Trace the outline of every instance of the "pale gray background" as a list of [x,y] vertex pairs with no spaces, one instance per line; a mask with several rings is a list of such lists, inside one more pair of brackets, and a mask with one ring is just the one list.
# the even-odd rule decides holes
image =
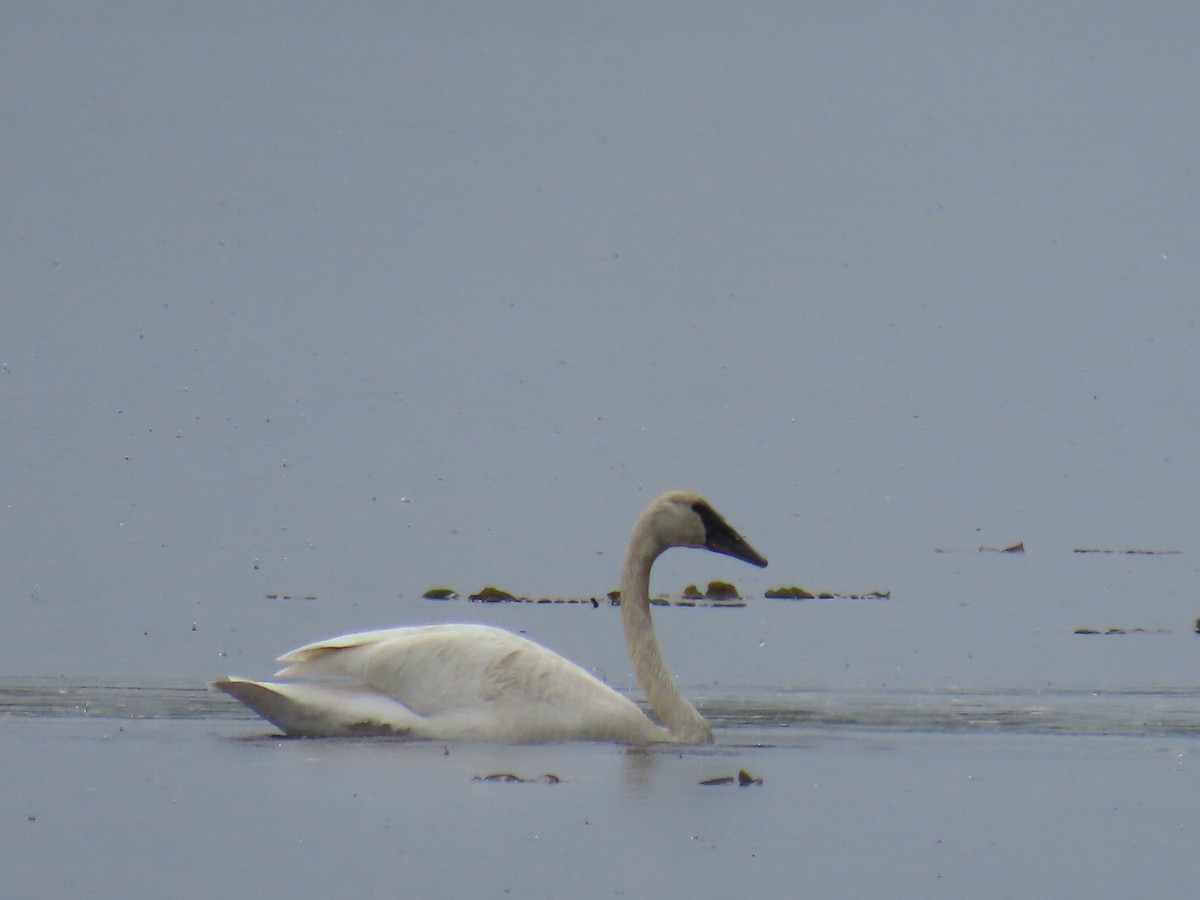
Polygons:
[[[667,486],[699,488],[772,562],[765,572],[681,551],[662,560],[655,588],[728,577],[750,595],[784,582],[845,591],[891,589],[887,603],[753,604],[737,611],[671,611],[660,617],[671,665],[692,690],[850,689],[1195,691],[1196,538],[1200,285],[1200,9],[1191,3],[651,4],[37,3],[0,9],[0,364],[0,674],[201,684],[228,671],[263,676],[278,652],[339,630],[472,618],[521,628],[622,686],[631,684],[612,611],[431,604],[418,596],[434,583],[471,591],[491,582],[525,594],[593,595],[615,587],[624,535],[646,499]],[[1057,858],[1085,854],[1063,896],[1126,890],[1097,873],[1123,868],[1163,894],[1192,868],[1196,814],[1143,803],[1150,788],[1196,800],[1195,740],[1167,752],[1183,774],[1163,783],[1115,747],[1112,768],[1076,772],[1077,750],[1041,737],[1022,797],[1104,781],[1131,786],[1108,830],[1092,808],[1061,807],[1055,843],[1004,845],[1028,831],[1028,812],[968,819],[966,852],[1025,860],[983,885],[968,861],[945,895],[1049,895]],[[873,787],[887,809],[831,796],[849,835],[877,822],[870,867],[823,849],[805,863],[820,895],[905,894],[891,876],[922,854],[897,836],[930,811],[867,757],[847,783]],[[811,786],[836,753],[776,759],[772,776]],[[669,858],[654,871],[676,872],[694,896],[731,886]],[[887,755],[886,770],[941,768],[952,749]],[[1076,557],[1075,546],[1180,549],[1170,557]],[[1076,626],[1166,628],[1171,634],[1117,639],[1074,636]],[[1022,558],[931,552],[1018,540],[1029,550]],[[322,892],[305,852],[282,883]],[[760,883],[778,886],[797,850],[781,846]],[[938,881],[918,863],[908,896],[932,896]],[[245,748],[221,745],[207,787]],[[525,888],[552,896],[564,883],[548,873]],[[1072,818],[1098,823],[1102,840],[1072,834]],[[759,812],[749,817],[778,838],[788,826]],[[1131,807],[1147,828],[1126,841]],[[593,880],[598,895],[633,889]],[[420,755],[403,778],[422,782]]]
[[[669,560],[663,589],[709,574],[733,576],[747,592],[789,582],[848,590],[888,587],[913,605],[931,586],[909,576],[933,548],[1024,539],[1031,555],[1062,565],[1074,545],[1196,548],[1198,325],[1200,123],[1195,114],[1200,14],[1192,5],[727,6],[698,4],[358,5],[43,4],[9,8],[3,17],[4,253],[1,347],[4,604],[12,623],[0,639],[2,671],[208,674],[219,651],[284,649],[267,591],[316,596],[334,628],[426,614],[412,599],[435,582],[471,591],[491,581],[528,594],[589,594],[613,588],[626,530],[649,495],[673,485],[702,489],[773,561],[764,573],[710,560]],[[1024,616],[1076,599],[1051,583]],[[1194,594],[1196,564],[1187,561],[1174,584]],[[1153,596],[1140,598],[1135,615],[1159,625]],[[988,596],[1010,608],[1032,598]]]

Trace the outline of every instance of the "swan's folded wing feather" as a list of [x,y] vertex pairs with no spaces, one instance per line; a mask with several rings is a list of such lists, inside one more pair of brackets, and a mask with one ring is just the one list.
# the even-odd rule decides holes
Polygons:
[[598,702],[614,705],[624,716],[637,707],[581,668],[540,645],[505,630],[488,626],[459,624],[409,627],[351,634],[304,646],[279,658],[289,664],[276,675],[283,677],[351,678],[395,698],[420,715],[440,715],[485,704],[501,705],[511,709],[529,706],[592,706]]

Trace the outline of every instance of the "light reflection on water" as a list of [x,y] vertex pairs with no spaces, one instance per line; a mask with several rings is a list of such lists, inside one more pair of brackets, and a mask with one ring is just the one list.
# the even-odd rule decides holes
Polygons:
[[1102,691],[993,691],[979,692],[952,690],[931,692],[872,691],[798,692],[728,698],[702,705],[704,714],[717,728],[758,728],[813,730],[842,729],[901,731],[923,733],[973,732],[1030,734],[1200,736],[1200,689],[1181,689]]
[[[790,744],[806,733],[835,730],[941,733],[977,732],[1055,735],[1200,736],[1200,688],[1097,691],[978,691],[950,690],[923,692],[893,691],[780,691],[764,688],[743,688],[736,694],[699,697],[698,707],[717,731],[718,743]],[[122,683],[118,681],[50,678],[0,678],[0,717],[75,717],[129,719],[203,719],[237,721],[256,720],[254,715],[225,696],[189,682]]]

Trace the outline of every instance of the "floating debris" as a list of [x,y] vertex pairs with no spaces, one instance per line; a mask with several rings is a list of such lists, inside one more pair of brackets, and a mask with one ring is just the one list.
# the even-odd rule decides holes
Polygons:
[[736,775],[722,776],[701,780],[700,784],[706,786],[717,786],[730,785],[735,783],[742,788],[751,785],[763,785],[763,778],[754,776],[743,769]]
[[[729,600],[710,600],[702,598],[695,598],[689,593],[677,598],[662,594],[651,597],[649,602],[653,606],[671,606],[689,608],[741,608],[747,606],[746,601],[741,599]],[[612,599],[610,594],[610,604],[614,606],[620,606],[619,597]]]
[[489,585],[484,587],[477,593],[469,595],[468,600],[475,602],[517,602],[518,598],[504,590]]
[[844,593],[829,591],[814,593],[800,586],[789,586],[770,589],[764,593],[764,597],[770,599],[798,599],[802,600],[811,599],[834,600],[877,600],[888,599],[892,596],[890,590],[877,589],[859,593]]
[[979,546],[974,550],[965,550],[960,548],[946,547],[935,547],[933,552],[938,553],[956,553],[965,552],[988,553],[1025,554],[1025,548],[1023,540],[1017,542],[997,547],[991,546]]
[[[1181,551],[1176,549],[1118,548],[1102,548],[1076,547],[1071,551],[1076,554],[1161,556],[1170,555],[1179,555]],[[1024,541],[1019,541],[1012,544],[1001,546],[980,546],[974,551],[950,547],[935,547],[933,553],[954,553],[967,552],[990,553],[1021,554],[1025,553]]]
[[1110,555],[1114,554],[1125,555],[1155,556],[1162,555],[1180,555],[1181,551],[1176,549],[1154,549],[1132,548],[1113,549],[1101,548],[1077,548],[1072,549],[1075,554],[1093,554]]
[[704,595],[705,599],[722,601],[735,600],[741,599],[737,589],[732,583],[716,580],[709,582]]
[[530,779],[526,779],[511,773],[495,773],[484,776],[473,776],[472,781],[478,782],[511,783],[531,784],[535,783],[548,784],[559,784],[562,780],[559,776],[549,773]]
[[802,587],[797,585],[768,589],[764,594],[764,597],[770,599],[814,599],[816,595]]
[[[1128,635],[1133,634],[1156,635],[1168,635],[1174,633],[1169,629],[1151,629],[1139,627],[1130,628],[1120,627],[1112,627],[1106,629],[1082,628],[1075,629],[1074,633],[1081,635]],[[1200,619],[1198,621],[1197,630],[1200,634]]]
[[[589,605],[598,609],[604,601],[596,596],[584,597],[546,597],[534,598],[516,595],[502,589],[490,585],[466,597],[470,602],[489,603],[521,603],[545,605],[557,604],[580,605]],[[735,593],[733,599],[717,599],[703,596],[694,585],[690,585],[680,598],[661,594],[650,599],[651,604],[657,606],[708,607],[743,607],[747,604]],[[422,595],[425,599],[440,600],[459,600],[459,594],[449,587],[431,588]],[[611,591],[604,595],[608,605],[620,606],[620,591]],[[711,584],[721,585],[725,583],[715,582]]]
[[305,595],[295,594],[290,594],[275,592],[267,592],[265,598],[272,600],[280,599],[285,600],[317,600],[316,595],[309,594]]
[[738,589],[729,582],[725,581],[710,581],[707,588],[703,593],[693,584],[688,584],[679,595],[683,600],[739,600],[743,597],[738,593]]

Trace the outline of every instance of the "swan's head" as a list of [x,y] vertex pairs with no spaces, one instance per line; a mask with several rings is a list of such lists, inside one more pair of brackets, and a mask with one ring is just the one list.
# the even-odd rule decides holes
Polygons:
[[768,561],[744,540],[703,497],[691,491],[670,491],[655,498],[643,514],[641,524],[645,526],[659,545],[660,551],[672,546],[705,548],[715,552],[731,556],[759,567],[767,567]]

